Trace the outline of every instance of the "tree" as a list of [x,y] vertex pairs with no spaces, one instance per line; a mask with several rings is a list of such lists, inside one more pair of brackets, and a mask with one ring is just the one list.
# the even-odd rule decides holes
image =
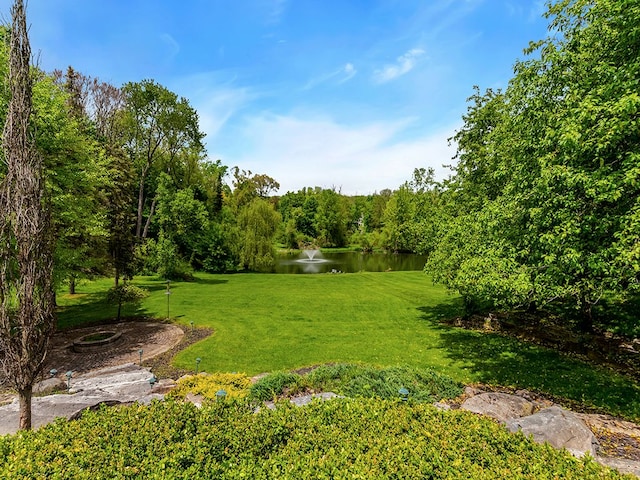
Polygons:
[[[200,153],[203,148],[202,141],[203,135],[199,130],[197,114],[185,98],[178,99],[177,95],[160,85],[150,80],[146,80],[136,83],[127,83],[123,88],[125,102],[124,129],[126,149],[138,172],[138,195],[137,200],[136,239],[147,238],[149,227],[156,208],[155,182],[151,182],[149,177],[158,163],[164,163],[158,171],[163,169],[168,172],[176,168],[175,163],[181,155],[193,152]],[[145,208],[148,208],[147,218],[144,222]]]
[[135,223],[135,213],[131,208],[134,198],[135,185],[134,174],[132,166],[121,149],[107,145],[104,153],[109,158],[107,175],[109,179],[105,194],[105,205],[108,234],[108,251],[114,273],[115,286],[118,286],[121,278],[130,279],[135,272],[134,257],[135,237],[132,230]]
[[[55,277],[59,280],[68,280],[72,294],[76,278],[90,276],[104,270],[107,247],[107,225],[105,221],[105,193],[108,189],[108,159],[100,145],[95,139],[81,100],[72,98],[84,98],[79,92],[61,90],[72,81],[59,85],[51,77],[38,72],[33,86],[34,120],[38,135],[36,139],[37,148],[43,158],[48,189],[51,195],[52,222],[57,240],[55,252]],[[71,70],[73,79],[77,84],[80,75]]]
[[[463,257],[445,242],[452,239],[444,235],[436,250],[438,258],[459,258],[452,271],[441,277],[455,280],[457,289],[487,299],[499,299],[502,306],[537,306],[559,301],[574,308],[579,317],[581,330],[593,329],[593,308],[606,293],[638,290],[638,212],[640,208],[639,170],[640,136],[638,132],[640,59],[635,53],[640,47],[640,6],[637,2],[605,0],[563,0],[550,6],[546,15],[555,34],[527,48],[529,58],[516,64],[515,73],[505,93],[488,91],[482,96],[477,89],[463,128],[457,135],[459,163],[449,189],[451,225],[467,238],[470,231],[481,235]],[[518,294],[505,294],[515,280],[518,284]],[[440,268],[430,259],[431,272]],[[489,286],[494,292],[487,296]]]
[[270,193],[277,191],[280,186],[276,180],[265,174],[254,174],[250,171],[241,170],[237,167],[233,167],[233,185],[234,189],[233,194],[233,200],[235,209],[239,211],[242,207],[251,203],[253,199],[258,198],[266,199]]
[[148,291],[126,282],[112,287],[107,293],[107,302],[114,303],[118,305],[116,320],[119,322],[121,318],[122,307],[123,303],[129,303],[138,302],[148,296]]
[[273,240],[281,220],[280,216],[269,202],[260,198],[255,198],[242,209],[238,217],[238,224],[240,233],[239,254],[240,263],[244,268],[254,271],[263,271],[272,268],[275,262]]
[[20,429],[31,429],[31,400],[33,383],[44,365],[49,339],[55,328],[53,276],[53,240],[50,225],[49,207],[44,185],[43,162],[35,146],[32,116],[32,79],[30,69],[31,53],[27,30],[26,15],[22,0],[15,0],[11,10],[12,20],[10,47],[9,88],[11,93],[3,136],[3,148],[7,172],[0,189],[0,359],[4,373],[18,393],[20,405]]
[[317,240],[320,245],[341,247],[346,245],[347,237],[347,209],[343,197],[333,189],[323,189],[317,196],[317,209],[315,215],[315,229],[317,232]]

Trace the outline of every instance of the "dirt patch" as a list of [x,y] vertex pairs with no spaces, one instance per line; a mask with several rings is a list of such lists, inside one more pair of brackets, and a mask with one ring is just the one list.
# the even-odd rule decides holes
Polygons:
[[615,418],[608,415],[586,414],[578,414],[579,418],[590,428],[599,442],[598,451],[600,455],[626,459],[640,462],[640,426],[633,423]]
[[[129,363],[140,363],[140,350],[142,350],[142,365],[151,369],[158,378],[176,378],[191,372],[173,367],[170,362],[178,352],[211,335],[213,330],[205,328],[191,328],[187,326],[171,324],[164,321],[150,321],[147,319],[72,329],[56,333],[52,338],[43,376],[47,376],[49,371],[54,368],[61,372],[71,370],[75,373],[81,373],[101,368]],[[106,327],[111,331],[122,333],[118,343],[106,345],[101,349],[79,353],[72,350],[73,342],[81,337],[103,331]]]
[[183,329],[173,324],[155,321],[131,321],[107,325],[109,330],[121,334],[118,342],[106,344],[86,351],[78,352],[74,351],[73,346],[74,342],[80,338],[89,336],[105,331],[105,325],[97,325],[58,332],[52,337],[43,374],[47,375],[52,368],[60,372],[72,371],[76,373],[82,373],[100,368],[120,365],[126,363],[140,363],[140,350],[142,350],[142,360],[143,364],[158,355],[179,345],[184,335]]

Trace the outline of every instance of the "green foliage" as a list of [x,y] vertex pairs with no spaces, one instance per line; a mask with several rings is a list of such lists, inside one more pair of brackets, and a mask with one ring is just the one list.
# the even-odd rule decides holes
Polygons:
[[351,398],[368,398],[395,399],[399,398],[399,389],[406,388],[410,391],[410,399],[421,402],[432,402],[445,398],[454,398],[462,393],[461,385],[450,378],[432,370],[405,366],[383,368],[353,364],[334,364],[319,367],[304,375],[280,372],[270,374],[258,380],[251,388],[251,398],[258,400],[271,400],[284,394],[293,395],[306,389],[317,391],[332,391]]
[[174,280],[189,280],[193,278],[191,266],[180,256],[177,245],[171,239],[166,237],[162,231],[157,241],[150,239],[148,240],[138,248],[138,255],[144,265],[147,272],[157,274],[160,278]]
[[442,412],[429,405],[395,401],[342,399],[316,403],[300,408],[282,404],[277,410],[264,409],[257,415],[240,402],[213,402],[198,409],[191,405],[170,401],[85,413],[81,419],[73,422],[60,421],[35,431],[0,437],[0,477],[16,479],[47,478],[99,479],[128,478],[160,479],[241,478],[351,478],[534,479],[539,480],[560,478],[579,480],[628,478],[597,464],[592,458],[579,459],[546,445],[539,445],[521,434],[510,434],[499,424],[467,412]]
[[[204,135],[200,132],[197,112],[190,105],[187,99],[182,98],[152,80],[144,80],[140,82],[130,82],[121,87],[125,106],[121,115],[122,135],[121,143],[136,171],[138,185],[135,230],[135,236],[140,241],[148,237],[159,197],[163,214],[160,219],[166,222],[175,218],[180,222],[179,229],[190,223],[191,218],[185,218],[185,213],[201,213],[202,208],[188,200],[185,205],[170,205],[166,185],[170,181],[175,186],[189,187],[190,171],[196,170],[200,156],[204,149],[202,142]],[[177,256],[172,251],[178,238],[188,237],[187,232],[174,232],[165,230],[165,239],[159,239],[157,264],[162,276],[168,278],[183,274],[184,270]],[[183,195],[185,200],[194,193],[187,189]],[[197,215],[194,221],[198,222],[203,215]],[[169,178],[161,178],[163,171]]]
[[177,385],[169,394],[170,397],[182,399],[189,393],[203,396],[206,400],[217,400],[217,391],[224,390],[226,394],[224,398],[230,398],[239,399],[244,398],[248,395],[251,384],[251,379],[244,374],[232,373],[202,373],[198,375],[187,376],[178,380]]
[[461,384],[446,376],[438,373],[431,369],[423,369],[406,366],[379,368],[368,366],[342,364],[344,365],[322,366],[305,376],[308,383],[313,389],[332,390],[349,397],[393,399],[398,398],[400,389],[405,388],[409,391],[410,399],[421,402],[432,402],[447,398],[454,398],[462,393]]
[[254,198],[250,203],[242,208],[238,217],[239,234],[240,238],[238,247],[240,264],[246,269],[253,271],[270,271],[275,262],[273,243],[274,238],[281,220],[280,216],[268,202],[260,198]]
[[293,373],[283,372],[275,372],[267,375],[261,378],[251,386],[250,393],[251,398],[258,401],[262,401],[273,400],[287,392],[293,395],[302,388],[302,380],[301,376]]
[[634,2],[567,0],[551,4],[546,16],[550,19],[550,29],[558,33],[530,46],[527,59],[516,64],[514,76],[505,92],[488,90],[483,94],[476,88],[462,128],[455,137],[458,147],[456,174],[446,187],[447,209],[435,250],[426,270],[475,304],[505,308],[540,306],[559,301],[571,306],[586,331],[593,327],[593,307],[607,294],[634,291],[640,283],[637,256],[637,223],[640,138],[638,130],[640,59],[632,53],[640,48],[637,22],[628,20],[640,18],[640,7]]
[[106,299],[107,303],[117,304],[117,315],[116,317],[118,321],[120,320],[122,311],[122,305],[128,303],[135,303],[139,302],[148,295],[147,291],[125,281],[113,287],[107,292]]
[[107,293],[106,300],[110,303],[125,303],[139,301],[148,296],[149,292],[137,286],[127,282],[123,282],[117,286],[111,288]]

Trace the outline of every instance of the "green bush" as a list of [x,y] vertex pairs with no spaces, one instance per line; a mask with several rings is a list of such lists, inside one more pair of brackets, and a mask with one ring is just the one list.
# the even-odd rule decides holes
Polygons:
[[400,388],[406,388],[409,392],[409,398],[423,402],[432,402],[445,398],[454,398],[462,393],[462,385],[449,377],[438,373],[430,369],[422,369],[405,366],[382,368],[350,364],[336,364],[338,365],[322,366],[309,373],[305,378],[307,385],[314,390],[331,390],[349,397],[378,398],[389,399],[398,398]]
[[137,405],[85,413],[79,421],[59,421],[35,431],[0,437],[0,479],[167,479],[250,478],[254,479],[349,478],[525,479],[540,480],[560,478],[569,480],[612,479],[628,478],[597,464],[591,459],[577,460],[565,451],[558,451],[547,445],[539,445],[521,434],[511,434],[495,422],[461,411],[442,412],[427,404],[369,399],[337,399],[300,408],[282,404],[275,410],[264,409],[256,414],[241,401],[212,402],[199,410],[192,405],[173,401],[155,402],[149,407]]
[[251,386],[250,393],[250,398],[259,401],[265,401],[272,400],[279,396],[283,395],[285,392],[290,394],[295,393],[302,387],[302,378],[297,374],[282,372],[276,372],[259,379],[256,383]]
[[136,251],[136,256],[140,265],[139,270],[144,274],[155,274],[164,279],[189,281],[193,279],[193,270],[189,263],[180,256],[177,245],[169,238],[160,233],[158,240],[149,239],[143,244],[139,246]]
[[122,309],[122,305],[125,303],[131,303],[138,302],[148,296],[148,291],[144,289],[127,282],[123,282],[118,285],[109,289],[106,296],[106,301],[117,305],[117,319],[120,321]]

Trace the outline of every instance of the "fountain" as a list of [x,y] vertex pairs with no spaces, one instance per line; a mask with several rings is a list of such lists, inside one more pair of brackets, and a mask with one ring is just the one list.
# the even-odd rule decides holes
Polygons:
[[325,261],[320,252],[317,248],[312,250],[303,250],[303,253],[304,257],[299,261],[304,262],[320,262]]
[[318,249],[308,249],[302,251],[301,257],[294,261],[303,265],[303,270],[307,273],[318,273],[320,269],[319,265],[325,263],[330,262],[324,258],[321,253]]

